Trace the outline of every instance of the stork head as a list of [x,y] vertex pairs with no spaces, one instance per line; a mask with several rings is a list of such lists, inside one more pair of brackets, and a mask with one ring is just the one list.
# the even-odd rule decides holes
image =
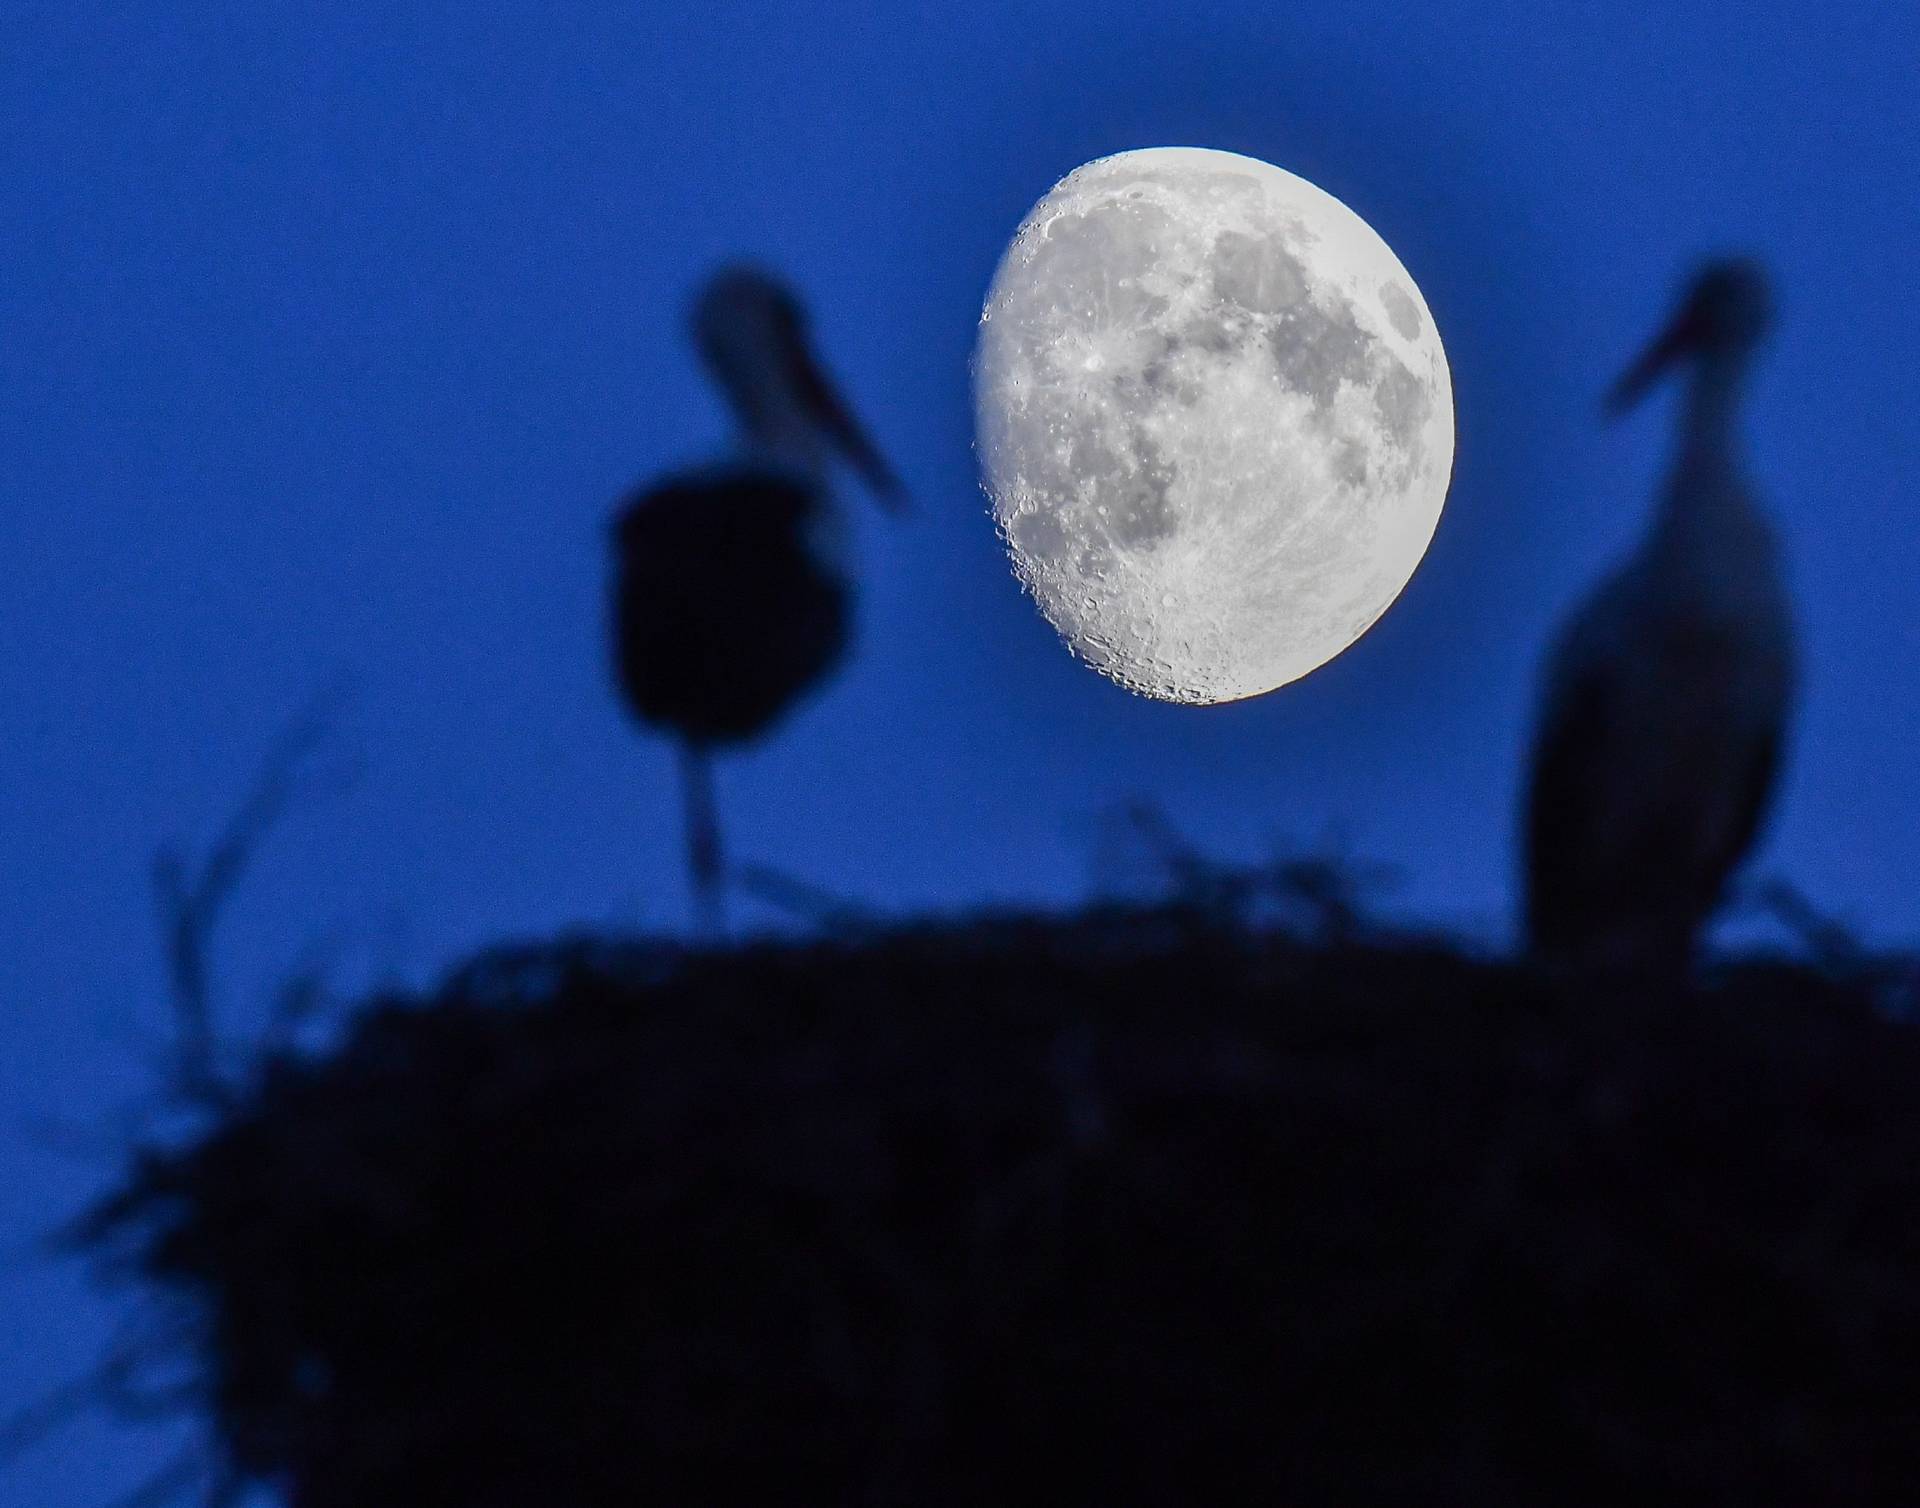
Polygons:
[[879,500],[894,510],[904,505],[900,482],[834,389],[813,351],[803,308],[788,287],[765,269],[738,263],[712,275],[692,305],[694,344],[731,404],[750,441],[784,456],[816,464],[835,451],[857,470]]
[[1757,261],[1741,257],[1710,261],[1698,271],[1682,303],[1666,327],[1619,379],[1606,400],[1609,412],[1619,413],[1632,406],[1663,372],[1685,359],[1731,366],[1742,365],[1760,345],[1773,323],[1773,302],[1768,280]]

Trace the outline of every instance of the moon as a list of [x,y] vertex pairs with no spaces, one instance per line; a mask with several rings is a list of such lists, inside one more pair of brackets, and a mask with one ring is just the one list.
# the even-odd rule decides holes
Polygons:
[[1122,686],[1152,698],[1202,706],[1259,695],[1302,677],[1356,641],[1390,606],[1416,570],[1437,525],[1452,472],[1454,421],[1450,374],[1440,338],[1419,288],[1383,240],[1347,205],[1301,178],[1255,158],[1197,147],[1132,150],[1090,162],[1062,179],[1025,217],[997,267],[980,320],[973,367],[977,447],[984,486],[1018,578],[1075,655]]

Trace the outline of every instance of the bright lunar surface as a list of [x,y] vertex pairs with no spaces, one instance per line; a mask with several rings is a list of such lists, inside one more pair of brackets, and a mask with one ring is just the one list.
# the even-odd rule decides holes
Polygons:
[[1454,436],[1450,373],[1423,295],[1380,236],[1341,202],[1298,177],[1250,157],[1193,147],[1133,150],[1086,164],[1061,181],[1027,216],[998,266],[982,316],[974,368],[977,433],[984,480],[1018,575],[1074,653],[1117,682],[1145,695],[1197,705],[1264,693],[1310,672],[1356,640],[1389,606],[1416,569],[1436,526],[1451,474]]

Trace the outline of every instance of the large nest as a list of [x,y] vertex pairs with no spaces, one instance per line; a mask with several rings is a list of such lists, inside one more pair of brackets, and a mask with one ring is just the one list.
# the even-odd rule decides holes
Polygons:
[[1317,937],[1172,908],[932,925],[719,953],[577,941],[483,956],[426,998],[373,1001],[326,1056],[270,1056],[203,1138],[145,1156],[91,1229],[151,1286],[192,1301],[200,1397],[237,1472],[281,1484],[295,1508],[633,1508],[633,1504],[1066,1504],[1915,1503],[1920,1485],[1920,1039],[1871,1009],[1863,983],[1780,962],[1728,968],[1697,988],[1593,991],[1419,942]]

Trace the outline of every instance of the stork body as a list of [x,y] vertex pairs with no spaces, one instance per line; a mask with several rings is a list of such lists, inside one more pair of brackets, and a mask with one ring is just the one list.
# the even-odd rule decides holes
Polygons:
[[1736,425],[1743,379],[1768,322],[1765,286],[1750,263],[1720,263],[1705,269],[1674,323],[1623,380],[1614,397],[1624,407],[1669,365],[1684,360],[1692,366],[1678,452],[1654,521],[1636,551],[1570,619],[1550,655],[1540,728],[1533,752],[1525,826],[1526,930],[1536,955],[1585,966],[1683,969],[1764,819],[1776,784],[1796,681],[1790,603],[1775,535],[1744,474]]
[[733,268],[712,280],[695,307],[697,345],[734,409],[740,428],[735,450],[709,466],[676,474],[640,490],[622,505],[613,529],[612,651],[617,687],[637,719],[676,738],[681,748],[688,864],[698,924],[711,933],[724,926],[724,867],[710,765],[713,752],[761,738],[826,677],[847,652],[852,618],[852,586],[829,476],[830,447],[847,455],[884,499],[898,493],[893,476],[827,384],[806,340],[803,315],[792,295],[763,272]]

